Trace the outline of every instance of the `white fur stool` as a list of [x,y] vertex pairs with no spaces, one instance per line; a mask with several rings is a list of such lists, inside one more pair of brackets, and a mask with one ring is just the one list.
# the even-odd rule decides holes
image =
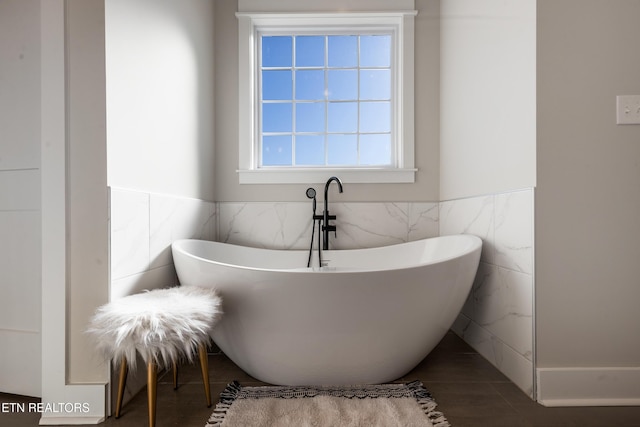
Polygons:
[[174,389],[177,388],[177,362],[181,359],[193,361],[195,349],[198,349],[204,384],[207,405],[211,407],[211,399],[208,372],[208,362],[206,348],[210,340],[210,332],[221,315],[221,300],[213,289],[194,287],[176,287],[154,290],[121,298],[100,307],[92,318],[88,332],[96,338],[98,349],[108,358],[120,362],[120,373],[115,417],[119,418],[126,379],[129,368],[135,368],[137,352],[147,365],[147,381],[149,412],[149,426],[155,426],[157,372],[159,368],[173,367]]

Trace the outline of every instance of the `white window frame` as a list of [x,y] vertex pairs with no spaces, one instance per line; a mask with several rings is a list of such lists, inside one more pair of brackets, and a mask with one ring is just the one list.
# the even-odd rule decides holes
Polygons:
[[[239,22],[239,179],[240,184],[291,184],[295,183],[312,184],[325,182],[328,176],[338,175],[344,183],[415,183],[414,147],[414,18],[418,11],[412,11],[384,12],[296,13],[260,13],[236,12]],[[396,150],[394,154],[395,164],[390,167],[294,167],[290,166],[259,168],[259,133],[256,109],[260,106],[257,75],[258,33],[263,29],[290,31],[305,30],[312,26],[317,28],[334,29],[346,29],[356,27],[394,29],[392,52],[394,56],[394,66],[397,76],[393,90],[395,98],[392,122]]]

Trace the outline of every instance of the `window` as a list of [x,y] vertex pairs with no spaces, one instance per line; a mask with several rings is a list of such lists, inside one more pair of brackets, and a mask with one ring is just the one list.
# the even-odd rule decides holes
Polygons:
[[260,14],[238,13],[240,24],[240,168],[240,183],[323,183],[330,174],[339,174],[344,182],[414,182],[413,155],[413,12],[386,13]]
[[360,33],[349,32],[344,34],[319,35],[315,34],[281,35],[259,34],[259,104],[258,112],[259,134],[258,143],[259,167],[286,166],[320,167],[329,166],[378,166],[389,167],[393,165],[392,114],[392,97],[391,34],[382,32]]

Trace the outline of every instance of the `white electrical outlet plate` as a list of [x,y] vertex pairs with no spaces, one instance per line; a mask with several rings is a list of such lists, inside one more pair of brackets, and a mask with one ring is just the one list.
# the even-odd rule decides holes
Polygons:
[[624,95],[622,96],[617,96],[617,124],[640,124],[640,95]]

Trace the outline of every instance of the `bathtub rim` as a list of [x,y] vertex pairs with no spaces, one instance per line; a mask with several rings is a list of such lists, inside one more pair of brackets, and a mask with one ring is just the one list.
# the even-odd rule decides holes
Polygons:
[[322,253],[337,253],[345,251],[366,251],[382,249],[387,249],[398,246],[409,246],[428,240],[452,238],[459,239],[467,239],[471,241],[467,247],[453,255],[410,265],[399,266],[390,268],[373,268],[325,267],[270,268],[258,267],[235,264],[214,260],[196,255],[186,250],[182,244],[193,241],[223,245],[228,245],[257,251],[284,252],[292,252],[308,254],[308,249],[276,249],[255,247],[231,243],[199,239],[181,239],[174,241],[171,245],[172,252],[177,251],[188,257],[207,263],[244,270],[274,272],[284,272],[310,274],[311,273],[333,274],[348,273],[359,273],[404,270],[442,263],[468,255],[479,249],[482,249],[483,242],[481,238],[475,235],[463,233],[425,238],[406,242],[397,243],[389,245],[366,248],[344,249],[335,249],[324,251]]

